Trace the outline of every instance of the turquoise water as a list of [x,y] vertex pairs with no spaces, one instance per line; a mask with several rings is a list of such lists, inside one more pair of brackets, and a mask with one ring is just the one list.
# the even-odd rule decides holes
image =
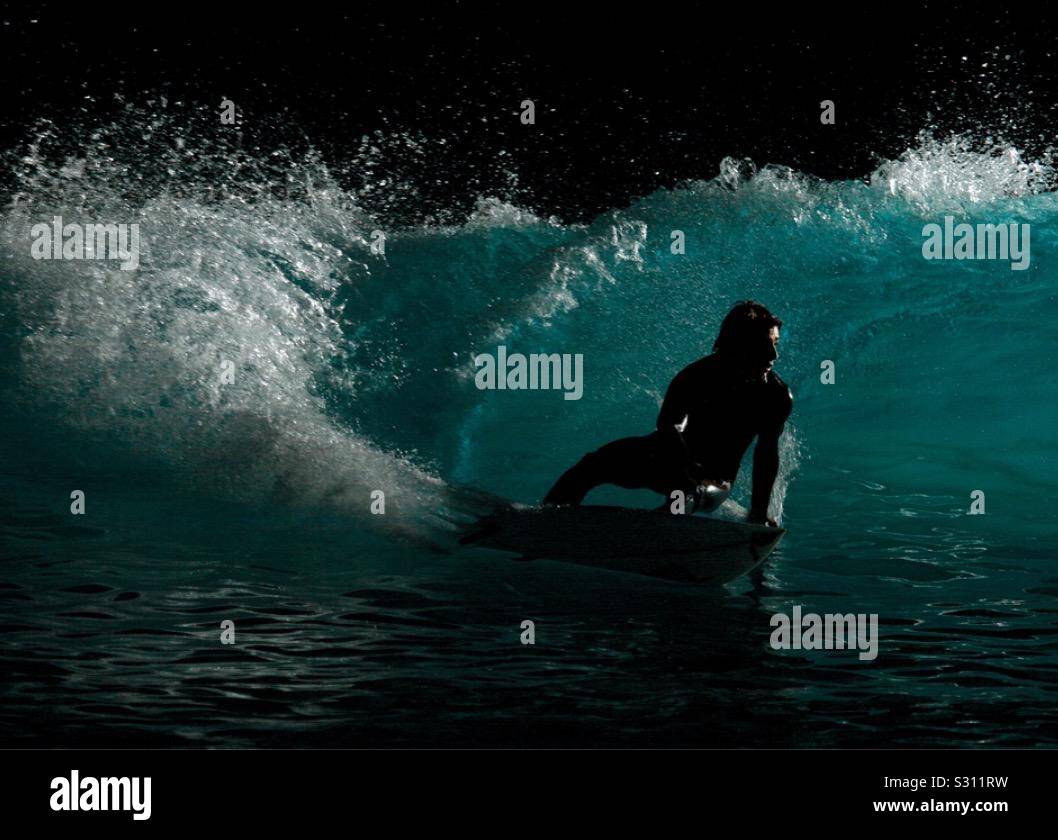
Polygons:
[[[928,139],[860,181],[826,183],[787,169],[721,163],[719,178],[658,191],[579,226],[540,217],[512,201],[485,195],[469,218],[390,229],[316,163],[286,173],[299,189],[210,196],[195,183],[198,160],[166,157],[161,189],[128,190],[138,175],[95,150],[55,163],[31,148],[18,161],[19,191],[4,210],[0,259],[2,462],[0,735],[6,745],[599,745],[880,746],[1051,745],[1058,741],[1058,572],[1054,568],[1057,401],[1050,367],[1058,276],[1051,169],[1010,149]],[[650,430],[669,378],[708,350],[726,309],[748,296],[763,301],[785,321],[777,369],[796,395],[772,511],[790,531],[759,577],[712,590],[454,548],[452,524],[476,508],[468,487],[535,503],[563,468],[604,441]],[[67,221],[139,222],[145,246],[138,273],[108,263],[32,261],[27,226],[59,214]],[[768,646],[770,616],[800,603],[806,611],[879,613],[880,655],[870,664],[847,652],[775,652]],[[1013,272],[1008,262],[928,262],[921,257],[922,226],[948,215],[973,223],[1031,223],[1031,267]],[[565,401],[559,391],[478,391],[471,359],[502,344],[513,351],[584,354],[584,398]],[[652,494],[607,489],[590,500],[649,506]],[[728,514],[749,503],[745,468]],[[221,621],[235,621],[236,645],[219,644]],[[519,644],[524,619],[536,621],[536,645]],[[85,491],[86,515],[69,513],[71,491]],[[686,233],[686,254],[670,254],[671,230]],[[968,515],[975,490],[985,493],[986,515]],[[386,514],[370,513],[373,490],[386,493]],[[370,250],[374,230],[387,231],[384,256]],[[825,360],[834,362],[835,384],[819,381]]]

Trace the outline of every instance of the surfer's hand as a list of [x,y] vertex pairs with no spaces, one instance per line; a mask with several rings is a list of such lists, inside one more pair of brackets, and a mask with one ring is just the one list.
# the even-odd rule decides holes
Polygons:
[[768,527],[777,528],[779,527],[777,521],[764,514],[750,512],[747,516],[747,521],[751,524],[765,525]]

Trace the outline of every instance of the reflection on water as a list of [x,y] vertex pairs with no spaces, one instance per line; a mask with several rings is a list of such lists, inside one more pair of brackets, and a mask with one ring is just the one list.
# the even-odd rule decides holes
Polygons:
[[[948,746],[1053,745],[1058,736],[1058,577],[1048,570],[1044,552],[1013,551],[973,536],[934,499],[889,497],[855,538],[829,536],[825,517],[791,533],[761,574],[714,591],[551,562],[515,562],[488,551],[446,555],[366,541],[338,520],[260,523],[237,532],[201,511],[183,516],[186,531],[128,539],[133,529],[72,526],[69,519],[6,500],[1,536],[0,731],[5,746],[351,746],[390,745]],[[878,612],[881,617],[879,659],[861,663],[854,652],[771,651],[770,616],[797,603],[817,612]],[[536,622],[536,645],[520,644],[520,622]],[[236,645],[220,644],[221,621],[235,622]]]

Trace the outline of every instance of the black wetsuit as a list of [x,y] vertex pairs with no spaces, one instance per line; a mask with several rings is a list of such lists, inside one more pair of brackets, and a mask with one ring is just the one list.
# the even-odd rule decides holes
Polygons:
[[754,437],[760,436],[759,446],[776,444],[792,408],[792,392],[772,370],[750,379],[715,353],[697,361],[682,370],[670,384],[657,421],[657,431],[641,437],[631,437],[614,441],[587,455],[561,476],[544,499],[544,504],[579,504],[590,489],[602,484],[613,484],[626,488],[648,488],[668,496],[676,489],[692,494],[704,480],[734,482],[743,456]]

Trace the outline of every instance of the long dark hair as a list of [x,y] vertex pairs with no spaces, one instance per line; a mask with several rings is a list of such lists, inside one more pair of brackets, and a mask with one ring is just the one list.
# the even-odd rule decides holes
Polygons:
[[752,300],[737,303],[725,317],[713,346],[714,352],[725,353],[738,353],[747,346],[749,338],[768,332],[773,327],[782,327],[782,321],[772,314],[764,305]]

